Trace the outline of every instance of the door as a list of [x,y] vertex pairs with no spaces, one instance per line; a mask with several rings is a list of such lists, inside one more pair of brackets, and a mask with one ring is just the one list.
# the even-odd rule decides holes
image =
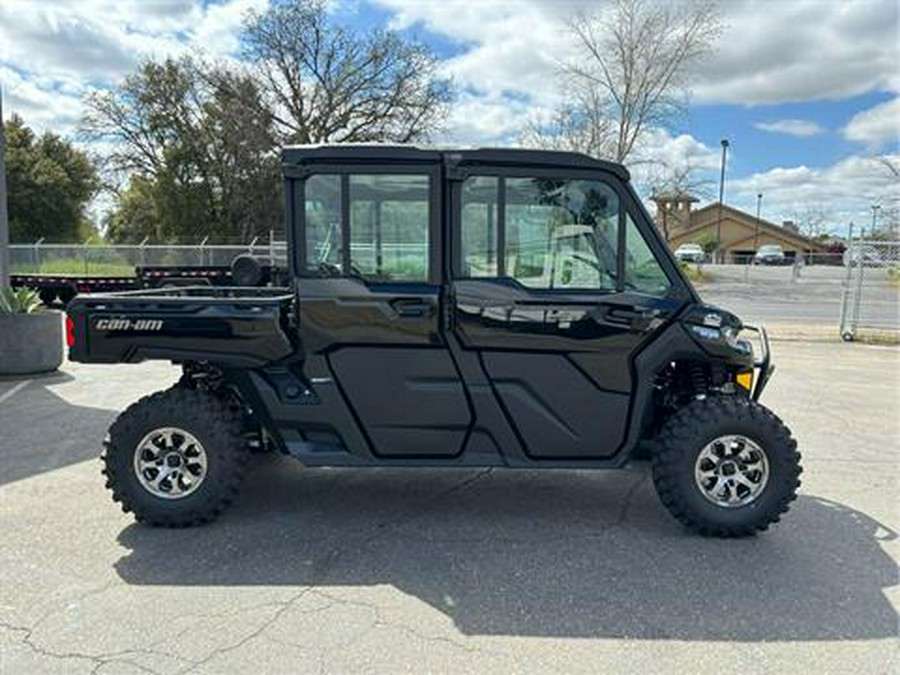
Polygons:
[[632,388],[631,357],[682,305],[672,297],[670,275],[632,215],[629,192],[619,180],[585,172],[524,174],[499,171],[467,176],[453,188],[456,215],[452,288],[453,330],[465,349],[475,350],[510,423],[515,427],[527,454],[534,459],[604,458],[613,455],[625,440]]
[[327,369],[328,377],[317,378],[323,387],[332,379],[376,457],[451,457],[460,453],[471,417],[463,386],[440,332],[440,192],[436,167],[406,165],[401,168],[323,167],[305,178],[301,193],[304,206],[300,248],[303,260],[298,280],[300,338],[309,361]]

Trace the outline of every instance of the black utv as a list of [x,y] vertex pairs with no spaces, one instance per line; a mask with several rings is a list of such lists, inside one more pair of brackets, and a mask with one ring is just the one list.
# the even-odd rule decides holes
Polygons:
[[187,526],[211,520],[231,501],[254,449],[271,449],[294,457],[308,467],[473,467],[613,469],[640,455],[650,456],[658,496],[676,518],[699,533],[723,536],[749,535],[777,521],[795,496],[801,471],[796,443],[783,422],[758,402],[772,371],[765,331],[747,326],[731,313],[702,303],[651,221],[622,166],[571,153],[518,150],[437,150],[390,146],[288,147],[283,153],[288,264],[279,287],[191,287],[78,296],[68,307],[70,359],[93,364],[168,359],[184,368],[178,384],[131,405],[111,426],[102,459],[112,497],[140,521],[163,526]]

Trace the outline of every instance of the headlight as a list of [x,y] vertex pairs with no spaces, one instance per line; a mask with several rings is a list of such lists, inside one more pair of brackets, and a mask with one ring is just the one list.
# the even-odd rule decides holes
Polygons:
[[717,328],[713,328],[705,326],[692,324],[690,327],[694,334],[701,339],[708,341],[719,341],[723,339],[723,335],[721,330]]
[[697,337],[704,341],[718,343],[723,342],[733,349],[744,354],[752,354],[752,347],[749,341],[739,339],[740,330],[730,326],[719,328],[715,328],[708,326],[691,324],[690,328]]
[[746,354],[752,354],[752,347],[750,342],[746,340],[741,340],[738,336],[741,331],[732,327],[726,327],[721,330],[723,337],[728,345],[736,350]]

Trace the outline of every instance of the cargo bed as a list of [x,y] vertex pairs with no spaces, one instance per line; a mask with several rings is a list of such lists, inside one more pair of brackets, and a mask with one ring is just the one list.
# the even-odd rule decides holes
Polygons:
[[193,286],[187,287],[79,295],[67,306],[67,327],[70,359],[82,362],[100,363],[137,362],[150,359],[181,361],[213,361],[225,365],[252,367],[284,359],[295,351],[288,328],[292,314],[293,297],[289,288],[261,288]]

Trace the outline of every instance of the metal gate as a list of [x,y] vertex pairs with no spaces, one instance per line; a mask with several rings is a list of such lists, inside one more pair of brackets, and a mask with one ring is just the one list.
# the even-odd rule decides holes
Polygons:
[[887,336],[893,339],[900,337],[900,241],[852,240],[844,255],[845,274],[841,306],[840,333],[845,341],[855,340],[864,333],[870,333],[876,336]]

